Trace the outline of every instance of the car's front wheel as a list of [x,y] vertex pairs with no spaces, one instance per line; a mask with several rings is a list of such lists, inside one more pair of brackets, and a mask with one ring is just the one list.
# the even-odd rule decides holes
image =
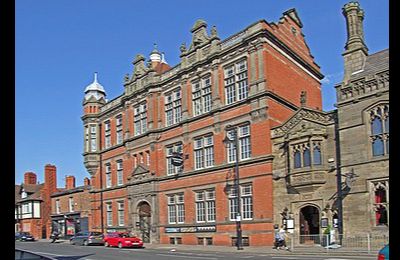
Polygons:
[[120,241],[118,244],[118,248],[122,248],[122,243]]
[[109,247],[109,243],[106,241],[104,244],[105,247]]
[[88,246],[88,241],[86,239],[83,243],[84,246]]

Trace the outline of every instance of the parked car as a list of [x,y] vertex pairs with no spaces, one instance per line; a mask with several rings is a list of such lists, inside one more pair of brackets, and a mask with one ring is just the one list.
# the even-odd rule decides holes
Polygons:
[[115,246],[120,248],[127,247],[134,247],[143,248],[143,241],[139,238],[127,232],[116,232],[112,233],[108,233],[104,238],[104,245],[108,247],[111,246]]
[[389,244],[386,245],[380,250],[378,254],[378,258],[376,259],[381,260],[389,260]]
[[28,232],[18,232],[16,233],[15,234],[15,240],[24,241],[35,241],[35,238]]
[[84,231],[86,232],[79,232],[70,238],[70,244],[76,245],[76,244],[85,246],[95,244],[103,245],[104,244],[103,237],[104,239],[104,235],[100,232],[88,231]]

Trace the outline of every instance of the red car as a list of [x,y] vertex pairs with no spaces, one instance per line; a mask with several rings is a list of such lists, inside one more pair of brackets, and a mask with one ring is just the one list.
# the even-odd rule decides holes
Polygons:
[[116,246],[120,248],[127,247],[134,247],[143,248],[143,241],[139,238],[135,236],[134,236],[127,232],[117,232],[113,233],[108,233],[104,238],[104,245],[107,247],[112,246]]

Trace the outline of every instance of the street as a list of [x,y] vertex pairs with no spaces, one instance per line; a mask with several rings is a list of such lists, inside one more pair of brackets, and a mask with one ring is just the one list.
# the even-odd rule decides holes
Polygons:
[[162,246],[155,248],[134,249],[126,248],[122,249],[99,246],[75,246],[64,242],[51,244],[52,243],[39,241],[35,242],[23,242],[15,241],[15,248],[53,257],[60,260],[74,259],[87,260],[129,259],[138,260],[188,260],[192,259],[197,260],[210,260],[235,259],[268,260],[277,259],[284,260],[288,259],[319,260],[347,260],[360,259],[358,260],[376,259],[376,256],[337,256],[305,255],[293,253],[281,252],[277,252],[273,254],[258,253],[242,251],[238,252],[209,252],[205,250],[181,250],[171,251],[172,246],[168,245]]

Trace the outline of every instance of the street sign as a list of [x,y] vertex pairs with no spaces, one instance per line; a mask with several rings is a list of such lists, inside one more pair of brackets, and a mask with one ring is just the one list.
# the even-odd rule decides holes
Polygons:
[[171,164],[175,166],[182,166],[183,164],[183,155],[180,153],[173,153],[171,159]]

